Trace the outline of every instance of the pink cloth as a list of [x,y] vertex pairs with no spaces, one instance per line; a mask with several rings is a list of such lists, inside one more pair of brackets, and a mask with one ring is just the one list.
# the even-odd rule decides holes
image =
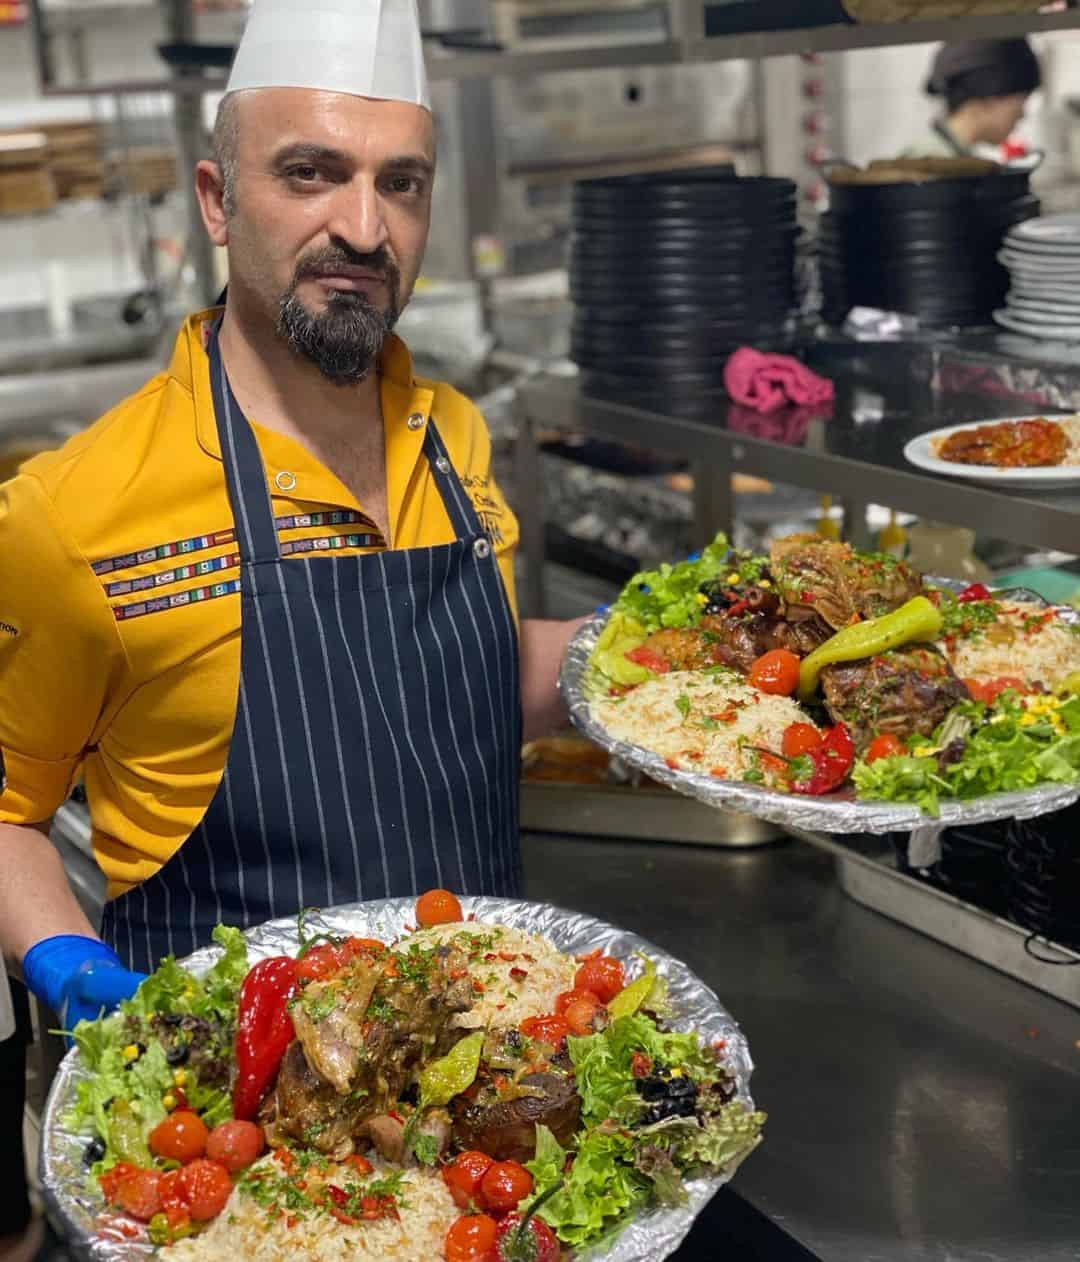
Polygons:
[[732,400],[761,413],[769,413],[787,405],[816,406],[832,402],[835,394],[832,382],[816,374],[795,358],[782,354],[761,352],[749,347],[742,347],[732,354],[725,365],[724,380],[726,391]]

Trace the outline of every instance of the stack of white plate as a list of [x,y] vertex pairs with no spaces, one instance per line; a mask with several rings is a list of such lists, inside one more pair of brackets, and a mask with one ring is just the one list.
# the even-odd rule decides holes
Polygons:
[[1067,212],[1027,220],[1014,226],[1007,236],[998,258],[1009,271],[1011,282],[1005,308],[994,313],[997,323],[1015,332],[1038,338],[1080,341],[1080,212]]

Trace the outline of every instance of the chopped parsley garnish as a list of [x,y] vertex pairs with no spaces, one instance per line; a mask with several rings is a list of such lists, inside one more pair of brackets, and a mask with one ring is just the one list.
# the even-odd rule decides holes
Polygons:
[[675,705],[683,719],[685,721],[689,714],[691,703],[689,696],[684,693],[675,699]]

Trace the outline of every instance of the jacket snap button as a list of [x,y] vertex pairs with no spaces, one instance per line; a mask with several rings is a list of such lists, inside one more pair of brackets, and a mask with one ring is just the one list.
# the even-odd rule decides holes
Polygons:
[[489,541],[485,538],[480,538],[475,541],[473,548],[475,556],[480,559],[485,559],[491,554],[491,547]]
[[275,485],[279,490],[287,492],[295,488],[297,484],[297,480],[295,474],[287,471],[281,471],[275,477]]
[[439,456],[435,462],[437,470],[441,473],[445,474],[449,473],[451,468],[449,460],[443,456]]
[[408,416],[407,421],[408,428],[415,431],[422,427],[425,421],[425,417],[420,413],[413,413]]

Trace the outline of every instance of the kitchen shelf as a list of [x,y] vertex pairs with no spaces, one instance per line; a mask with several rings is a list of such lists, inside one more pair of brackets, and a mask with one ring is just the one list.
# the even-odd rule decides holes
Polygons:
[[[1072,8],[1052,13],[1003,15],[910,22],[827,25],[706,37],[707,0],[670,0],[669,28],[680,34],[662,40],[619,37],[618,42],[574,46],[567,38],[543,48],[510,48],[446,49],[433,42],[429,47],[428,68],[432,81],[517,77],[563,71],[708,63],[816,52],[821,53],[978,37],[995,38],[1080,28],[1080,9]],[[221,90],[224,81],[208,76],[175,76],[152,80],[113,81],[105,84],[42,85],[47,96],[148,92],[185,93]],[[37,0],[45,33],[101,16],[154,10],[153,0],[98,0],[86,7],[73,4],[47,4]]]
[[684,37],[662,41],[620,42],[617,46],[469,52],[457,49],[451,53],[433,52],[427,63],[432,80],[517,76],[550,72],[601,68],[704,63],[741,59],[754,59],[813,52],[832,52],[972,38],[1006,38],[1019,35],[1080,28],[1080,8],[1041,14],[1021,14],[885,24],[849,24],[704,37],[706,6],[697,2],[687,5]]
[[[888,415],[869,423],[845,415],[841,407],[832,418],[818,422],[804,445],[791,445],[754,436],[716,424],[681,419],[621,404],[586,397],[575,380],[546,375],[527,384],[521,391],[521,409],[530,426],[560,429],[676,454],[719,470],[749,473],[847,499],[857,490],[858,498],[916,514],[967,526],[990,536],[1040,547],[1058,547],[1080,530],[1080,491],[1005,492],[958,479],[945,479],[922,472],[891,455],[911,436],[951,422],[942,412],[900,425]],[[867,441],[872,426],[877,426],[884,443],[877,446]],[[993,400],[983,400],[984,416],[995,411]],[[858,458],[848,453],[863,449],[869,458]],[[980,419],[977,412],[955,420]]]

